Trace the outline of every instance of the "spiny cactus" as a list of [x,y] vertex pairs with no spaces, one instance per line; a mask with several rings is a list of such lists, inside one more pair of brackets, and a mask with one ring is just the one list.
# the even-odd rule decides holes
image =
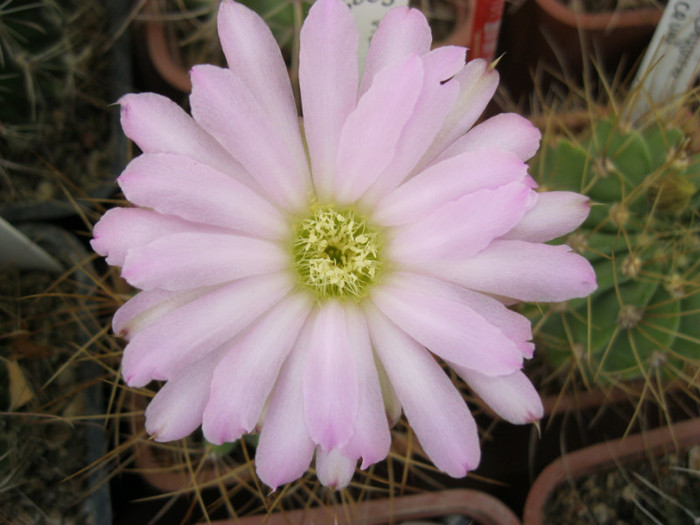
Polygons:
[[2,70],[3,86],[0,92],[0,121],[7,122],[37,121],[50,103],[63,103],[66,95],[75,92],[70,88],[75,85],[76,65],[78,59],[75,55],[73,28],[68,29],[71,12],[62,5],[52,0],[43,0],[39,2],[22,2],[15,0],[9,0],[0,6],[0,66]]
[[605,384],[633,378],[679,378],[686,384],[696,382],[700,363],[700,192],[700,154],[689,153],[689,140],[680,128],[671,126],[661,119],[641,129],[633,128],[617,115],[593,117],[588,130],[579,135],[562,133],[555,137],[545,136],[543,148],[532,164],[532,173],[546,189],[578,191],[590,196],[592,204],[590,216],[580,229],[566,239],[567,243],[590,260],[596,271],[599,288],[590,298],[554,305],[539,320],[539,347],[551,367],[569,370],[574,362],[585,380]]
[[110,116],[109,104],[115,100],[110,92],[110,45],[108,3],[101,0],[0,0],[0,179],[3,183],[2,203],[39,202],[64,197],[62,186],[70,186],[77,193],[88,191],[106,178],[112,153],[109,130]]

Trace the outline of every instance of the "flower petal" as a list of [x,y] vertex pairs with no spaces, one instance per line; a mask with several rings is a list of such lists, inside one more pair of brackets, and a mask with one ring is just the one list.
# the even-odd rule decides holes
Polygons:
[[286,273],[247,278],[211,289],[205,294],[167,313],[135,334],[125,348],[122,363],[122,373],[128,385],[138,387],[146,385],[152,378],[169,379],[171,375],[235,336],[260,315],[283,298],[293,285],[290,278]]
[[498,72],[482,59],[475,59],[468,62],[466,66],[455,76],[455,80],[460,84],[460,93],[457,100],[437,137],[419,164],[419,170],[431,163],[449,146],[459,137],[463,135],[472,127],[484,110],[496,91],[499,80]]
[[297,144],[298,138],[288,128],[279,128],[255,96],[237,74],[230,70],[208,65],[199,65],[190,71],[193,87],[190,99],[193,115],[197,123],[217,139],[235,159],[239,161],[274,202],[286,208],[296,210],[302,209],[306,201],[311,185],[306,158],[301,144]]
[[204,294],[207,290],[195,290],[174,292],[161,290],[141,291],[130,299],[115,312],[112,322],[112,327],[115,334],[128,340],[141,329],[155,321],[171,311]]
[[255,458],[257,475],[263,482],[274,490],[280,485],[294,480],[302,476],[309,467],[316,446],[308,435],[304,414],[303,377],[309,346],[311,319],[308,319],[299,339],[282,368],[274,388],[261,430]]
[[356,350],[350,346],[350,338],[344,309],[337,301],[331,300],[322,305],[318,314],[314,320],[309,343],[309,355],[304,372],[304,407],[307,426],[311,439],[326,450],[341,447],[347,443],[355,429],[359,400],[359,387],[358,374],[353,354]]
[[530,321],[524,316],[508,308],[501,302],[494,298],[442,280],[442,276],[435,277],[435,273],[425,272],[429,275],[422,275],[411,273],[396,273],[394,279],[401,282],[401,286],[409,290],[424,294],[437,296],[462,305],[476,313],[485,321],[500,330],[502,334],[513,342],[525,358],[531,358],[534,350],[533,337]]
[[202,234],[221,232],[219,228],[186,221],[178,217],[160,214],[151,210],[136,208],[114,208],[107,211],[95,225],[93,231],[92,247],[97,253],[106,257],[106,261],[109,265],[122,266],[129,250],[149,243],[158,238],[176,233],[189,232],[194,232]]
[[530,187],[527,165],[515,156],[494,151],[470,152],[447,159],[428,168],[399,187],[378,202],[372,217],[373,221],[386,226],[400,225],[426,217],[441,205],[482,189],[492,189],[514,182],[522,182]]
[[209,355],[178,373],[162,387],[149,404],[145,412],[146,421],[145,426],[147,431],[156,441],[165,442],[184,438],[195,430],[202,423],[202,415],[209,396],[209,386],[214,368],[220,356]]
[[[489,376],[509,374],[521,368],[523,356],[515,342],[476,311],[463,302],[424,291],[412,289],[411,283],[415,278],[410,274],[399,274],[386,284],[372,290],[371,295],[372,302],[394,323],[417,341],[442,358],[481,372]],[[391,370],[387,369],[387,373],[391,378]]]
[[518,225],[501,238],[506,239],[520,240],[532,242],[546,242],[571,232],[584,222],[590,211],[590,201],[588,197],[574,192],[558,191],[538,193],[539,198],[536,205],[526,213]]
[[540,302],[558,302],[586,296],[596,289],[596,279],[592,266],[585,258],[571,251],[570,247],[563,245],[556,246],[520,241],[500,241],[496,240],[487,249],[469,258],[449,261],[433,261],[429,269],[434,273],[468,288],[499,296],[512,298],[521,301]]
[[337,449],[326,452],[319,446],[316,455],[316,470],[319,481],[325,486],[336,490],[340,490],[346,487],[350,482],[355,471],[357,460],[346,456]]
[[472,370],[450,364],[469,386],[501,417],[510,423],[517,424],[531,423],[542,418],[544,413],[542,402],[538,393],[528,378],[520,371],[508,375],[493,377],[489,377]]
[[267,238],[285,238],[288,234],[288,227],[280,212],[266,200],[243,184],[205,165],[182,156],[166,154],[144,154],[131,161],[117,181],[126,196],[132,203],[153,209],[161,213],[175,215],[188,220],[227,228]]
[[424,71],[423,86],[411,116],[404,127],[396,147],[396,154],[362,199],[368,208],[380,198],[400,184],[413,170],[434,139],[441,127],[445,118],[449,113],[459,93],[459,84],[450,78],[464,66],[465,49],[452,46],[438,48],[422,56]]
[[527,209],[533,204],[537,194],[521,183],[512,183],[493,190],[481,190],[467,195],[458,200],[443,205],[429,216],[415,223],[405,225],[396,228],[396,235],[389,243],[386,249],[386,258],[398,263],[413,264],[431,261],[469,257],[483,250],[496,238],[506,233],[518,223]]
[[382,399],[383,399],[387,417],[389,421],[390,428],[396,425],[401,418],[402,412],[401,404],[391,383],[381,361],[377,357],[374,353],[374,362],[377,372],[380,384]]
[[372,307],[368,307],[368,321],[372,341],[402,404],[407,417],[423,448],[435,465],[452,477],[461,477],[478,466],[480,458],[480,449],[476,425],[462,397],[441,368],[429,353]]
[[356,419],[355,430],[348,443],[342,450],[343,455],[353,460],[353,470],[357,458],[363,457],[362,469],[386,458],[390,450],[391,438],[383,401],[381,388],[364,314],[356,308],[349,306],[345,306],[345,310],[347,325],[347,333],[354,358],[360,384],[357,421]]
[[352,15],[346,5],[334,0],[317,0],[311,8],[301,31],[300,38],[299,79],[304,120],[304,128],[311,164],[316,195],[322,200],[330,197],[335,172],[338,146],[344,124],[356,105],[358,84],[358,31]]
[[207,440],[215,444],[236,441],[244,433],[253,432],[283,364],[296,341],[303,325],[311,310],[311,302],[305,295],[293,294],[275,307],[227,350],[212,376],[210,397],[204,413],[202,429]]
[[144,246],[132,248],[127,255],[122,271],[122,276],[133,286],[146,290],[156,288],[168,290],[182,290],[217,284],[245,277],[280,271],[289,265],[288,256],[285,251],[275,244],[254,238],[227,234],[177,233],[156,240]]
[[143,93],[139,94],[127,94],[118,101],[121,107],[121,125],[127,137],[134,141],[144,153],[175,153],[208,165],[228,175],[233,175],[244,180],[250,180],[248,175],[237,161],[233,159],[217,141],[197,124],[180,106],[166,97],[153,93]]
[[267,113],[269,119],[273,122],[283,138],[288,138],[286,145],[296,158],[305,158],[302,142],[298,115],[287,68],[276,40],[264,20],[254,11],[239,3],[227,0],[220,4],[217,21],[218,31],[222,48],[229,68],[237,74]]
[[367,55],[364,73],[359,92],[361,97],[370,87],[375,75],[394,61],[411,54],[421,55],[430,51],[432,40],[431,30],[426,18],[420,10],[401,6],[390,10],[382,19],[372,37]]
[[[377,74],[370,88],[359,101],[357,107],[348,117],[342,131],[338,147],[338,153],[334,183],[335,197],[341,203],[350,203],[357,199],[376,179],[389,164],[396,153],[396,145],[401,135],[404,126],[411,116],[423,85],[423,69],[422,60],[416,55],[411,55],[398,60]],[[401,96],[397,96],[397,87],[401,88]]]
[[445,150],[438,160],[444,159],[470,151],[489,150],[503,150],[514,154],[523,161],[530,159],[536,152],[539,147],[541,136],[541,132],[527,119],[515,113],[504,113],[492,117],[474,127]]

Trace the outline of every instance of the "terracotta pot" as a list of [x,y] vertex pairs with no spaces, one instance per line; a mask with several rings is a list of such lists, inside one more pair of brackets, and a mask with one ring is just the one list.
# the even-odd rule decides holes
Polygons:
[[640,51],[650,40],[663,12],[660,8],[648,8],[596,13],[579,13],[567,7],[559,0],[535,0],[537,6],[536,19],[540,32],[549,42],[557,58],[563,62],[563,67],[573,74],[580,70],[586,57],[590,54],[598,53],[604,63],[616,66],[624,52],[633,59],[631,53]]
[[363,502],[354,505],[326,507],[242,518],[212,522],[212,525],[324,525],[331,523],[338,525],[380,525],[415,519],[433,518],[455,514],[465,515],[483,525],[519,525],[520,521],[512,511],[497,499],[487,494],[478,491],[462,489],[456,489],[429,493]]
[[549,465],[538,477],[532,486],[525,505],[523,525],[539,525],[544,523],[544,505],[555,488],[568,480],[574,480],[594,472],[604,471],[626,463],[642,460],[652,454],[659,454],[675,450],[683,450],[700,442],[700,419],[694,419],[616,440],[594,445],[563,456]]
[[147,0],[145,6],[145,12],[151,19],[144,23],[145,41],[150,62],[156,73],[168,84],[177,90],[186,93],[191,92],[191,83],[188,73],[188,69],[183,63],[175,42],[168,35],[164,23],[158,19],[160,12],[157,0]]
[[182,456],[185,450],[177,444],[167,443],[160,444],[138,436],[145,431],[143,412],[146,406],[146,399],[142,396],[133,395],[129,401],[133,414],[129,419],[129,427],[133,441],[134,469],[149,485],[163,492],[190,491],[196,486],[200,489],[207,485],[218,485],[219,482],[227,487],[251,479],[253,468],[252,464],[225,464],[213,458],[209,460],[201,455],[189,457],[187,461]]
[[[528,0],[518,10],[507,12],[504,18],[499,53],[504,55],[499,67],[512,98],[525,100],[535,85],[546,88],[553,78],[564,78],[568,82],[580,83],[586,69],[594,79],[596,75],[591,59],[606,70],[615,71],[622,66],[629,69],[635,63],[651,39],[663,12],[661,8],[646,8],[634,10],[593,13],[580,13],[571,9],[558,0]],[[533,82],[533,76],[539,80]]]

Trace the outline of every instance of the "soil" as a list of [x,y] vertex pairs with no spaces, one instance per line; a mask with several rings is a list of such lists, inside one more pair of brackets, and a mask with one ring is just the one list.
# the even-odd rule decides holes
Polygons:
[[673,454],[627,465],[621,465],[618,469],[586,477],[561,486],[550,498],[545,508],[546,523],[565,523],[569,525],[622,525],[663,524],[692,525],[700,520],[700,444],[683,454]]
[[[95,524],[92,504],[87,498],[91,489],[87,476],[79,472],[88,465],[88,426],[79,420],[89,403],[77,348],[81,339],[81,324],[78,320],[84,307],[75,297],[87,293],[70,278],[57,283],[57,276],[45,272],[0,271],[0,397],[2,416],[0,420],[0,522],[20,525]],[[23,405],[17,407],[18,395],[8,392],[6,384],[25,384]]]

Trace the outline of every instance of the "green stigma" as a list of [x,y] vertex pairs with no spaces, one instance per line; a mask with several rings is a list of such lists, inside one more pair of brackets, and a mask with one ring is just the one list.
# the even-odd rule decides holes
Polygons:
[[365,218],[357,216],[353,211],[340,209],[330,206],[315,208],[309,217],[300,221],[295,228],[296,237],[293,246],[293,260],[302,284],[313,291],[321,298],[359,298],[363,297],[369,285],[375,282],[381,268],[379,237],[377,232],[368,225]]

